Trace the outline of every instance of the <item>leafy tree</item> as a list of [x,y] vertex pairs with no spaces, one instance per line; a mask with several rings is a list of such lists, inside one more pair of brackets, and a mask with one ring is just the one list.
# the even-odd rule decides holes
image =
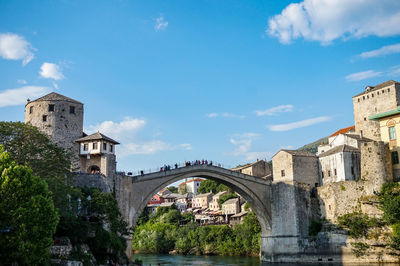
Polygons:
[[237,198],[238,196],[237,194],[233,193],[229,193],[222,195],[218,200],[219,208],[221,208],[222,204],[228,200],[233,198]]
[[178,193],[178,188],[174,186],[171,186],[166,188],[173,193]]
[[383,213],[383,218],[387,223],[391,224],[400,223],[400,184],[396,182],[390,182],[392,183],[383,184],[380,194],[379,199],[381,206],[382,211],[383,209],[384,215]]
[[205,179],[207,180],[202,181],[198,189],[198,193],[204,193],[213,192],[214,194],[219,192],[222,191],[227,191],[230,189],[227,186],[210,179]]
[[58,221],[58,216],[51,198],[51,192],[49,192],[46,182],[34,175],[31,169],[26,166],[19,165],[11,160],[11,156],[0,146],[0,235],[0,256],[1,260],[0,264],[8,265],[12,264],[35,265],[46,263],[49,256],[49,247],[53,244],[52,236],[55,231]]
[[360,212],[354,212],[352,213],[346,214],[338,217],[338,223],[339,225],[347,230],[349,235],[354,238],[365,237],[367,237],[368,233],[368,230],[373,227],[376,227],[381,225],[380,221],[376,218],[371,218],[366,214],[364,214]]
[[71,154],[59,147],[50,140],[49,137],[42,133],[35,127],[31,125],[18,122],[0,122],[0,145],[3,145],[13,161],[20,165],[26,165],[32,169],[34,175],[41,177],[48,183],[49,188],[53,193],[53,202],[60,212],[64,212],[68,203],[66,195],[69,193],[69,188],[65,185],[66,181],[66,176],[69,172],[71,163]]

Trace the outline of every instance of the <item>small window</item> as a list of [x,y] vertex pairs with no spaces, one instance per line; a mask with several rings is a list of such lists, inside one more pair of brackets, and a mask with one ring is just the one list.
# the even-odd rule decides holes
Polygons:
[[84,144],[83,146],[83,150],[86,151],[88,150],[88,144]]
[[365,100],[365,96],[363,96],[363,100]]
[[334,175],[337,176],[337,169],[334,169]]
[[43,115],[42,118],[43,122],[46,122],[47,120],[47,115]]
[[281,176],[284,177],[285,175],[285,170],[281,170]]
[[367,120],[365,116],[364,119],[365,122]]
[[328,177],[332,176],[331,175],[331,172],[332,171],[328,170]]
[[387,91],[390,92],[390,88],[389,87]]
[[55,108],[54,104],[49,104],[48,109],[49,112],[54,112],[54,108]]
[[382,90],[382,95],[384,92],[384,90]]
[[374,97],[374,94],[372,92],[371,96]]
[[93,150],[97,150],[98,144],[97,146],[97,142],[93,143],[92,142],[92,146]]
[[399,160],[398,153],[399,152],[395,151],[391,153],[392,159],[392,164],[399,164]]
[[321,175],[322,173],[322,178],[324,178],[324,172],[322,170]]
[[396,134],[395,127],[393,126],[391,127],[389,127],[389,134],[390,140],[395,140],[396,138]]
[[351,167],[351,174],[354,175],[354,167]]
[[378,95],[381,93],[378,91],[377,94]]
[[360,98],[358,98],[358,102],[360,102]]
[[33,106],[31,106],[29,110],[29,113],[32,114],[33,112]]
[[114,145],[110,144],[110,152],[113,152],[113,146]]
[[107,143],[103,143],[103,150],[106,151],[107,149]]
[[369,99],[369,95],[367,95],[367,99]]
[[75,114],[75,107],[74,106],[70,106],[69,114],[70,113],[71,114]]

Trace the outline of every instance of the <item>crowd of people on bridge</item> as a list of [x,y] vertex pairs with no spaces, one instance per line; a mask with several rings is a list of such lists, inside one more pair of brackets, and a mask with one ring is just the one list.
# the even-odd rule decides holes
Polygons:
[[[202,159],[204,160],[185,161],[183,165],[183,167],[193,166],[200,165],[206,165],[213,166],[213,162],[211,159],[210,161],[206,160]],[[159,172],[163,172],[168,171],[172,169],[178,169],[180,164],[176,163],[173,165],[165,165],[159,168]],[[144,175],[144,170],[140,170],[140,175]],[[217,164],[216,166],[221,167],[221,164]]]

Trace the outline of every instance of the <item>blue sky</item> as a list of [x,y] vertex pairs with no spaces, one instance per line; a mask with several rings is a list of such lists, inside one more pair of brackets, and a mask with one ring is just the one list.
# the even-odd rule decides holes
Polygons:
[[260,158],[270,159],[280,148],[296,148],[331,134],[339,128],[353,125],[352,97],[362,91],[366,85],[375,85],[390,79],[400,80],[400,2],[396,0],[372,0],[236,1],[166,0],[154,1],[0,1],[0,121],[23,121],[25,99],[35,98],[54,91],[83,102],[85,106],[84,131],[90,133],[98,130],[121,142],[118,152],[118,166],[119,170],[136,171],[187,160],[210,159],[231,167]]

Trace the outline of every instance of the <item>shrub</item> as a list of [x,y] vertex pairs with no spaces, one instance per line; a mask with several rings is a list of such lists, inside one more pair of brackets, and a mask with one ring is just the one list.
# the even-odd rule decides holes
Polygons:
[[322,227],[322,220],[318,219],[312,219],[309,226],[309,235],[312,236],[317,236],[317,234],[321,231]]

